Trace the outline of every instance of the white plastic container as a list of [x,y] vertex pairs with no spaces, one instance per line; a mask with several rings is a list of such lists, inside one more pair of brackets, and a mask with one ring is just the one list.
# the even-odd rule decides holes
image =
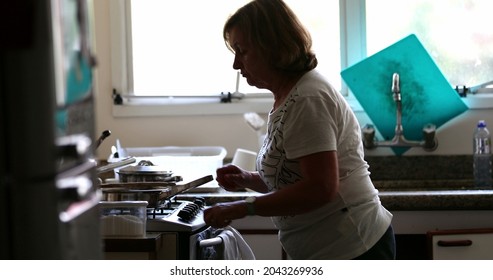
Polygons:
[[146,210],[148,203],[147,201],[103,201],[99,203],[100,209],[101,232],[103,237],[144,237],[146,232],[146,221],[147,215]]

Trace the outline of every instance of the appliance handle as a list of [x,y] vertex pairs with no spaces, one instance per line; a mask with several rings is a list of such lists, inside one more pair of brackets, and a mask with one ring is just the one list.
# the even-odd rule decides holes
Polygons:
[[59,218],[61,222],[67,223],[73,220],[90,209],[97,206],[101,200],[101,196],[102,196],[100,192],[97,192],[85,200],[71,203],[67,208],[59,213]]
[[206,247],[218,245],[223,243],[223,239],[222,238],[218,236],[219,237],[209,238],[211,239],[206,239],[199,241],[199,246],[202,247]]
[[465,247],[470,246],[473,244],[472,240],[464,239],[466,240],[439,240],[437,243],[438,246],[443,247]]

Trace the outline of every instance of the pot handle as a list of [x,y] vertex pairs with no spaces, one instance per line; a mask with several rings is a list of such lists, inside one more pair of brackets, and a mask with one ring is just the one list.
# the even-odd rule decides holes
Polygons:
[[96,169],[98,175],[99,174],[104,173],[115,169],[116,168],[134,163],[136,162],[136,159],[133,157],[127,157],[118,162],[110,163],[104,166],[102,166]]
[[213,180],[213,176],[212,175],[208,175],[201,178],[191,181],[188,183],[174,186],[169,194],[163,193],[161,194],[164,196],[159,199],[168,199],[174,196],[187,191],[191,189],[195,188],[209,182]]

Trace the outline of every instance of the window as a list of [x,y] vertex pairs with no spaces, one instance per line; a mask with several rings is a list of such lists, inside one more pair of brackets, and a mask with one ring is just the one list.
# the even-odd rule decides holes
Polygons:
[[422,0],[366,0],[366,22],[368,55],[373,54],[412,33],[416,34],[451,84],[458,85],[475,86],[493,80],[493,18],[491,14],[493,7],[493,2],[486,0],[440,0],[436,1]]
[[[259,102],[258,97],[271,97],[270,93],[248,86],[243,78],[237,79],[237,72],[232,68],[233,56],[225,47],[222,37],[222,26],[229,15],[248,0],[215,0],[207,1],[197,0],[175,1],[149,0],[113,0],[111,4],[112,42],[116,47],[112,47],[113,81],[115,89],[124,95],[131,96],[134,104],[146,103],[147,97],[168,96],[157,100],[169,105],[198,104],[194,107],[181,107],[175,110],[158,108],[155,112],[162,115],[164,110],[168,114],[195,114],[198,107],[202,115],[206,106],[212,106],[211,113],[242,113],[246,111],[268,112],[272,103],[269,98]],[[319,59],[318,69],[337,87],[346,95],[347,90],[339,75],[341,70],[385,48],[412,33],[416,34],[430,53],[452,86],[459,85],[473,86],[493,80],[493,32],[490,31],[493,21],[487,13],[493,9],[493,2],[486,0],[439,0],[435,1],[417,0],[348,0],[330,1],[308,0],[284,0],[296,13],[312,34],[315,50]],[[220,92],[234,92],[237,90],[246,97],[234,104],[247,104],[243,109],[220,107],[216,106]],[[117,107],[115,115],[141,114],[134,107],[130,113]],[[144,115],[155,114],[146,107]],[[193,100],[182,96],[197,97]]]
[[[133,93],[137,95],[207,96],[217,95],[221,92],[234,92],[238,83],[240,93],[249,93],[268,92],[248,85],[242,77],[237,81],[237,73],[232,67],[234,56],[225,46],[222,36],[223,25],[229,15],[249,1],[242,0],[184,1],[140,0],[130,2],[132,47],[131,53]],[[340,70],[339,49],[339,14],[337,1],[324,2],[316,0],[306,0],[302,1],[288,0],[287,4],[291,6],[311,32],[314,40],[314,46],[321,61],[320,70],[337,81]]]

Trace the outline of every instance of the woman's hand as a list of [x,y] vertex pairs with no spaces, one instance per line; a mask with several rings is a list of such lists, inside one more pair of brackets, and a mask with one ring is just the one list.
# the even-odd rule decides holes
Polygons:
[[216,173],[217,173],[216,179],[219,185],[228,191],[235,191],[242,190],[246,188],[252,188],[253,182],[253,176],[251,172],[242,169],[234,165],[227,165],[217,169]]
[[217,228],[225,227],[230,224],[232,220],[244,218],[247,214],[247,207],[245,201],[236,201],[234,202],[224,203],[220,203],[213,206],[204,210],[204,220],[207,225]]

